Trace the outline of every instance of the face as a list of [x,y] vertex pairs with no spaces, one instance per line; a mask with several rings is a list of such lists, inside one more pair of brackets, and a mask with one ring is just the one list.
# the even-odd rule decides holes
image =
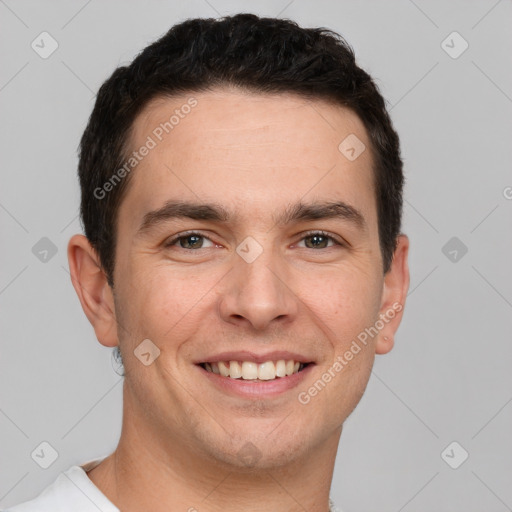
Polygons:
[[[266,95],[220,90],[152,101],[133,124],[132,147],[152,146],[136,167],[119,211],[114,287],[116,326],[98,338],[106,345],[120,343],[126,374],[126,400],[130,406],[128,412],[164,443],[178,440],[206,458],[240,466],[247,465],[247,450],[253,465],[270,468],[304,456],[339,434],[341,426],[361,398],[370,374],[375,354],[390,350],[394,332],[398,326],[406,284],[402,258],[397,261],[401,268],[383,276],[370,145],[363,123],[352,111],[319,100],[311,102],[293,95]],[[352,133],[367,147],[355,160],[339,149],[339,144]],[[181,114],[168,133],[161,127],[177,109]],[[155,346],[160,350],[157,358],[151,348],[144,364],[134,354]]]

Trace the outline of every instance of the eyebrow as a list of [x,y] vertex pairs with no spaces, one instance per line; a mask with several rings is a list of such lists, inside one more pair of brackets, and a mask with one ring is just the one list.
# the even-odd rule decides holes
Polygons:
[[[354,207],[342,201],[332,201],[309,203],[299,202],[289,206],[282,212],[273,216],[274,225],[285,225],[302,221],[308,221],[337,218],[351,222],[359,229],[365,231],[367,227],[365,219],[361,212]],[[194,220],[207,220],[224,224],[229,222],[234,216],[221,205],[213,203],[202,204],[185,201],[168,200],[162,207],[145,214],[138,230],[137,234],[143,234],[155,226],[176,218],[186,218]]]

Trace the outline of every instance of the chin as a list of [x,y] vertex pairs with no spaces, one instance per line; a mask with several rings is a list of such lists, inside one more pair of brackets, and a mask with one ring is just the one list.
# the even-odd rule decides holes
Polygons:
[[288,465],[299,459],[302,454],[296,451],[275,447],[270,449],[266,446],[264,449],[258,448],[255,444],[250,441],[246,441],[239,450],[232,451],[232,447],[229,451],[220,451],[211,454],[216,460],[232,469],[235,468],[240,472],[249,472],[269,470],[280,468]]
[[[209,439],[205,447],[205,455],[214,461],[230,468],[234,467],[241,472],[247,471],[268,470],[282,467],[306,457],[315,442],[315,435],[306,436],[304,430],[293,426],[288,433],[280,431],[278,435],[269,434],[267,429],[263,434],[261,429],[251,431],[247,428],[240,430],[239,434],[231,436],[227,442]],[[300,431],[300,436],[296,434]]]

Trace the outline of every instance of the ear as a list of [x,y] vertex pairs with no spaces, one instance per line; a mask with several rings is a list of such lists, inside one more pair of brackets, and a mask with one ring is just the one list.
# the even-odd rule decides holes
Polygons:
[[77,294],[84,312],[94,329],[98,341],[104,346],[113,347],[118,345],[117,327],[113,295],[105,274],[102,269],[96,252],[85,236],[76,234],[69,240],[67,253],[72,283]]
[[392,262],[391,267],[384,277],[384,281],[381,304],[379,312],[379,317],[384,326],[379,332],[376,342],[375,349],[376,354],[384,354],[389,352],[393,348],[394,342],[394,337],[402,319],[405,302],[410,280],[408,262],[409,238],[405,235],[401,234],[397,239],[397,243]]

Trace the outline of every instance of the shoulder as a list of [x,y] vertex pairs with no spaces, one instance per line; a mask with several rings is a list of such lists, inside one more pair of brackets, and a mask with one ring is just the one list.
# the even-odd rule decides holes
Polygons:
[[4,512],[69,512],[70,509],[74,512],[97,512],[99,508],[103,512],[120,512],[93,483],[88,477],[83,468],[79,466],[72,466],[70,469],[58,475],[55,481],[41,492],[38,496],[33,499],[4,510]]

